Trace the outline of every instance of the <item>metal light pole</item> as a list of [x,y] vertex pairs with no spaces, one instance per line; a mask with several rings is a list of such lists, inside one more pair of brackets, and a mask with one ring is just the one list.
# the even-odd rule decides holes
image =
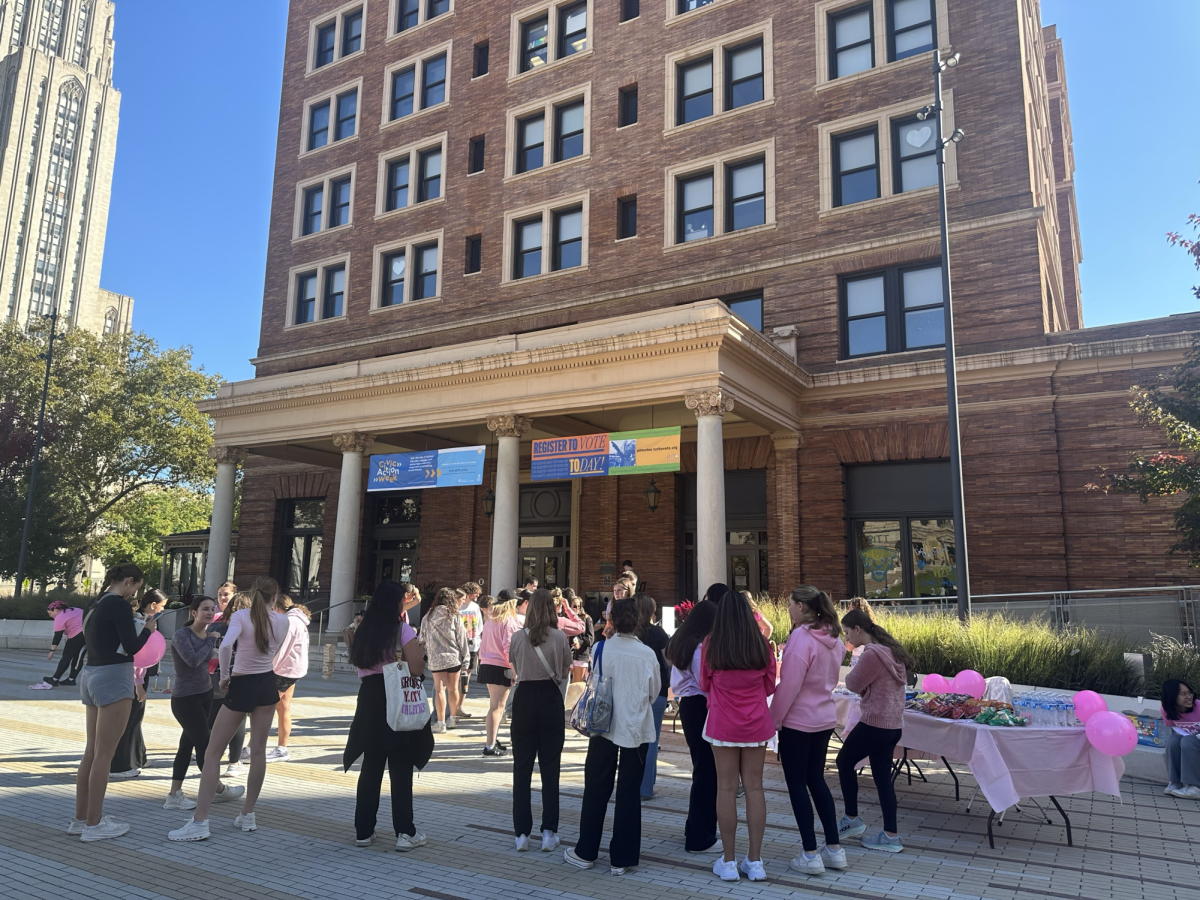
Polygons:
[[22,589],[33,513],[33,509],[40,452],[43,436],[45,413],[57,326],[57,307],[55,306],[48,317],[50,325],[50,333],[47,351],[45,355],[46,365],[30,478],[14,594],[14,598],[20,598]]
[[952,512],[954,525],[957,607],[960,620],[969,618],[971,610],[968,552],[966,534],[956,371],[956,359],[951,286],[945,158],[947,144],[960,142],[965,135],[959,128],[948,137],[944,136],[942,77],[945,71],[958,65],[961,54],[955,53],[943,61],[940,50],[935,50],[934,61],[935,100],[933,107],[925,107],[917,116],[922,120],[934,115],[936,125],[942,277],[944,304],[945,362],[951,478]]

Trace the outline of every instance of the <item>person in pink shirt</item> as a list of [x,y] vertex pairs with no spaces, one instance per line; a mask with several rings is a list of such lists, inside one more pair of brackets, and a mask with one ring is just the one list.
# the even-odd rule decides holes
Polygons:
[[[776,735],[766,698],[775,691],[776,661],[754,618],[749,602],[739,594],[730,591],[719,602],[712,633],[703,644],[699,677],[700,688],[708,695],[708,715],[703,737],[712,745],[718,778],[717,815],[724,855],[714,862],[713,873],[724,881],[739,881],[739,870],[755,882],[767,878],[760,854],[766,819],[765,796],[762,781],[767,743]],[[736,796],[740,778],[745,795],[749,850],[740,865],[736,862],[735,845],[737,821]]]
[[306,606],[297,605],[285,594],[280,594],[276,601],[276,611],[284,614],[288,624],[287,634],[275,656],[273,666],[279,698],[276,708],[277,716],[277,746],[267,753],[266,762],[286,761],[290,759],[288,747],[292,723],[291,706],[297,681],[306,676],[308,671],[310,642],[309,627],[311,616]]
[[516,612],[516,599],[509,591],[501,591],[494,604],[490,607],[488,619],[483,626],[479,656],[478,682],[487,686],[489,694],[489,709],[486,715],[486,740],[483,756],[504,756],[508,748],[498,740],[498,729],[512,682],[509,649],[513,634],[523,626]]
[[1188,684],[1178,679],[1167,679],[1163,684],[1161,700],[1163,721],[1167,729],[1165,753],[1169,784],[1163,793],[1180,798],[1200,800],[1200,735],[1179,735],[1174,729],[1177,724],[1200,722],[1200,707],[1196,705],[1194,692]]
[[[826,867],[844,869],[847,865],[845,853],[840,844],[835,804],[824,775],[829,742],[836,722],[836,708],[831,694],[838,682],[840,667],[846,652],[840,637],[842,631],[834,605],[828,594],[808,584],[794,589],[790,597],[789,614],[793,628],[784,648],[780,668],[780,678],[771,705],[772,718],[779,735],[779,756],[802,841],[802,853],[790,862],[793,869],[808,874],[822,874]],[[813,818],[813,803],[823,826],[826,845],[818,855]]]
[[[63,601],[57,600],[50,603],[47,608],[47,614],[53,617],[53,635],[51,648],[47,655],[47,660],[51,660],[64,635],[66,640],[62,656],[53,676],[45,676],[43,681],[51,685],[74,685],[77,676],[83,664],[83,654],[86,644],[83,634],[83,609],[76,607],[72,607]],[[69,667],[69,677],[60,681],[63,674],[67,672]]]

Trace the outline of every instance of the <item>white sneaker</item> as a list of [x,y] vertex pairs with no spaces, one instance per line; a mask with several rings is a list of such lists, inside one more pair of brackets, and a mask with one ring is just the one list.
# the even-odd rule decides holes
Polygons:
[[269,763],[277,761],[289,761],[290,758],[288,748],[277,746],[266,753],[266,762]]
[[567,848],[564,852],[564,861],[580,869],[591,869],[594,865],[594,861],[585,860],[577,855],[574,848]]
[[240,777],[244,775],[246,771],[246,767],[240,762],[229,764],[223,774],[223,778],[231,778]]
[[376,833],[372,832],[370,836],[366,838],[356,838],[355,843],[355,847],[367,847],[372,845],[376,837]]
[[254,832],[257,828],[254,812],[249,814],[241,814],[235,817],[234,822],[234,826],[244,832]]
[[449,716],[447,720],[447,730],[455,729],[457,722],[457,718],[454,716]]
[[168,810],[188,810],[193,809],[197,806],[194,801],[186,797],[185,793],[181,789],[174,793],[169,793],[162,807]]
[[541,848],[542,852],[550,852],[554,850],[559,846],[560,842],[556,833],[549,831],[543,831],[542,836],[542,844]]
[[713,874],[719,877],[722,881],[731,882],[736,882],[740,880],[738,868],[736,861],[726,861],[720,856],[713,864]]
[[610,866],[610,874],[614,876],[622,876],[626,874],[627,867]]
[[129,779],[137,777],[141,774],[140,769],[135,768],[121,772],[115,773],[110,773],[109,778],[113,780]]
[[432,726],[432,733],[443,733],[446,731],[446,727],[445,723],[441,722],[435,722]]
[[243,746],[240,756],[240,762],[247,762],[250,760],[251,752],[249,746]]
[[224,785],[224,790],[215,793],[213,797],[213,802],[227,802],[238,799],[245,794],[246,788],[240,785]]
[[402,834],[398,835],[395,847],[396,851],[406,852],[427,845],[427,837],[422,833],[418,831],[412,836]]
[[844,848],[839,847],[838,849],[834,850],[826,846],[821,849],[820,858],[826,869],[844,869],[848,868],[847,860]]
[[748,856],[743,858],[739,866],[739,871],[747,876],[750,881],[762,881],[766,880],[765,868],[761,860],[751,861]]
[[86,820],[73,818],[67,830],[67,834],[75,836],[81,835],[86,825]]
[[115,838],[125,834],[131,828],[128,824],[114,822],[111,816],[103,816],[96,826],[89,826],[85,824],[80,836],[80,840],[85,842],[96,841]]
[[1182,784],[1171,782],[1165,788],[1163,792],[1164,794],[1169,796],[1173,795],[1174,790],[1182,788]]
[[517,852],[525,852],[529,850],[529,840],[527,835],[517,835],[515,838],[515,844]]
[[1173,791],[1173,796],[1184,799],[1200,800],[1200,786],[1192,785],[1185,785]]
[[210,829],[208,819],[198,823],[194,818],[180,828],[168,832],[168,839],[172,841],[183,841],[190,842],[206,840],[210,837]]
[[[811,875],[819,875],[824,874],[825,870],[822,854],[814,854],[810,855],[803,851],[802,853],[790,861],[790,868],[798,872]],[[843,862],[844,860],[844,850],[843,852]]]

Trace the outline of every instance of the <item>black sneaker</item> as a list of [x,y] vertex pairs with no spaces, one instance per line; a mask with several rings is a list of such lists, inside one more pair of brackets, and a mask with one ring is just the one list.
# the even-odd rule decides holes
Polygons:
[[75,686],[77,681],[73,678],[69,678],[58,682],[58,686]]
[[506,748],[498,743],[492,748],[485,747],[482,755],[486,757],[502,757],[507,755],[507,748]]
[[54,678],[50,676],[43,676],[43,682],[48,684],[52,686],[56,686],[60,684],[66,682],[61,682]]
[[497,739],[494,746],[498,750],[504,752],[508,752],[508,747],[498,739]]

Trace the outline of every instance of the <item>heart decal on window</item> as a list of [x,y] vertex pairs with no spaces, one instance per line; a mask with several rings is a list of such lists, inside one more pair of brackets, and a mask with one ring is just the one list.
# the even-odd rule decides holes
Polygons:
[[932,130],[929,126],[925,126],[918,129],[916,128],[910,129],[907,133],[905,139],[908,144],[915,148],[919,148],[929,141],[932,134]]

